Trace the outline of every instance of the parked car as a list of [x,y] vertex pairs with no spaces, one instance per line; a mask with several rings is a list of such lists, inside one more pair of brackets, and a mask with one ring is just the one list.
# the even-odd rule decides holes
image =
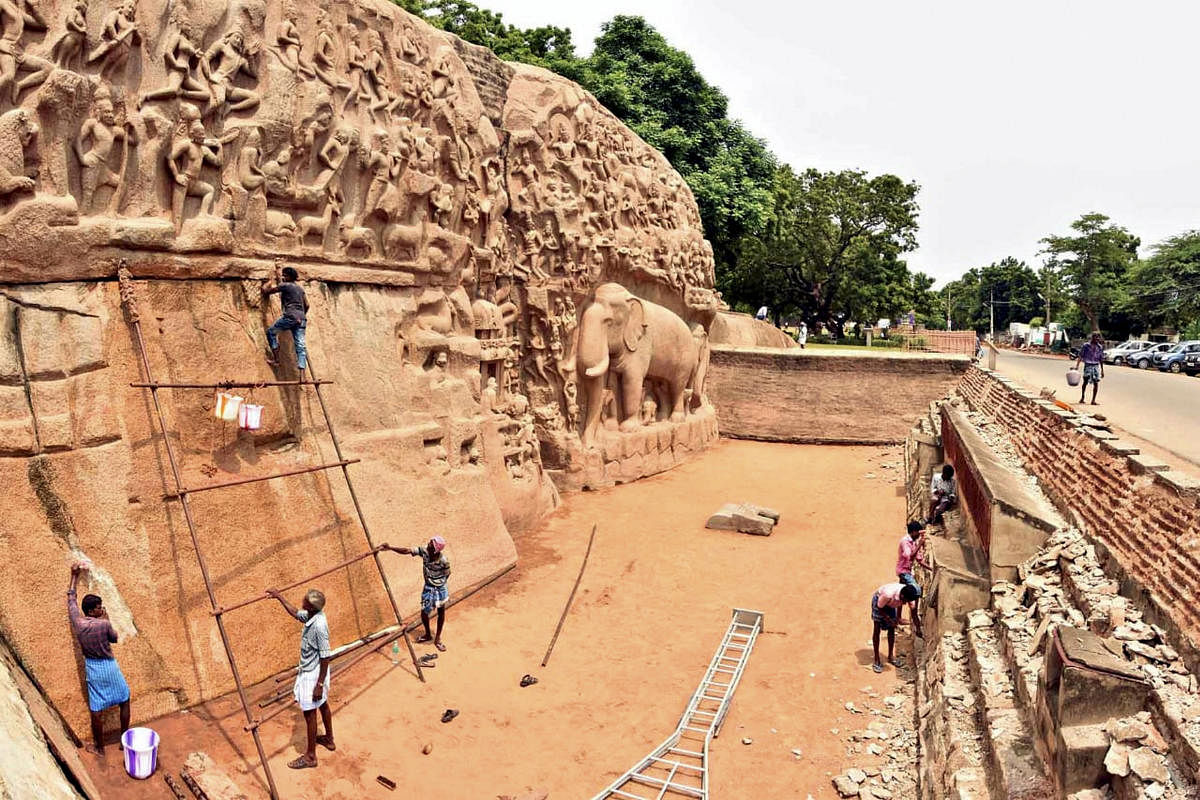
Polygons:
[[1200,353],[1200,341],[1192,340],[1179,343],[1162,352],[1156,353],[1153,357],[1153,365],[1161,371],[1168,371],[1179,374],[1182,370],[1185,357],[1191,353]]
[[1193,376],[1200,375],[1200,352],[1186,354],[1182,368],[1185,373]]
[[1153,359],[1155,355],[1165,352],[1176,345],[1173,343],[1157,343],[1150,346],[1133,354],[1126,358],[1126,363],[1131,366],[1134,366],[1140,369],[1146,369],[1153,365]]
[[1154,343],[1142,340],[1131,340],[1122,343],[1110,349],[1106,349],[1103,358],[1104,362],[1108,364],[1119,365],[1125,364],[1130,356],[1144,349]]

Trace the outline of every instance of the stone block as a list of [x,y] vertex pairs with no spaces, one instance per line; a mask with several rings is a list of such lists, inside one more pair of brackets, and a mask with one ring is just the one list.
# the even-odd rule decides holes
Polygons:
[[1123,456],[1128,456],[1140,454],[1140,448],[1124,440],[1118,438],[1108,440],[1101,442],[1101,447],[1104,451],[1114,455]]
[[726,503],[709,519],[705,527],[717,530],[731,530],[754,535],[770,535],[778,518],[778,513],[773,517],[759,513],[760,507],[749,504]]
[[1165,486],[1181,498],[1194,499],[1200,494],[1200,480],[1189,474],[1173,470],[1164,470],[1154,474],[1155,483]]
[[1128,463],[1131,470],[1134,474],[1142,474],[1160,472],[1169,469],[1169,465],[1157,458],[1146,454],[1137,454],[1129,457]]
[[27,455],[35,453],[37,448],[33,419],[23,386],[0,386],[0,455]]
[[1059,728],[1057,740],[1055,770],[1058,787],[1063,793],[1070,793],[1104,784],[1106,779],[1105,756],[1109,747],[1109,741],[1102,725],[1077,725]]

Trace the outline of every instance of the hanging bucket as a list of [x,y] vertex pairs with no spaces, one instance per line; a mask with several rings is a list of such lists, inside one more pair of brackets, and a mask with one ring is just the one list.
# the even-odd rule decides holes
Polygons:
[[244,430],[256,430],[260,429],[263,409],[263,406],[249,403],[242,403],[239,410],[239,427]]
[[234,421],[238,419],[239,415],[239,409],[243,401],[242,397],[223,392],[219,392],[216,397],[216,402],[214,408],[214,415],[218,418],[227,421]]
[[1066,379],[1069,386],[1074,387],[1079,385],[1082,377],[1080,372],[1075,369],[1071,369],[1066,372]]
[[141,779],[149,778],[156,771],[157,761],[157,753],[160,741],[159,734],[152,729],[143,727],[135,727],[123,732],[122,739],[125,767],[127,772],[132,778]]

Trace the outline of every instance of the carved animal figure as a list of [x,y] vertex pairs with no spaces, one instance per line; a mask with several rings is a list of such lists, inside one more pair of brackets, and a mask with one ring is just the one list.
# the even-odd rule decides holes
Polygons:
[[355,226],[352,220],[346,219],[339,225],[340,241],[340,246],[343,253],[349,255],[353,250],[366,249],[366,257],[370,258],[375,254],[376,242],[376,234],[371,228],[362,226]]
[[327,201],[322,216],[303,216],[296,223],[296,244],[302,247],[310,236],[319,236],[322,246],[324,246],[325,237],[331,223],[333,216],[340,213],[340,203],[336,197],[331,196]]
[[0,116],[0,196],[6,196],[17,192],[34,191],[35,185],[34,179],[24,175],[25,165],[25,150],[34,141],[40,129],[28,110],[21,108],[9,110]]
[[386,226],[383,233],[383,250],[386,257],[399,260],[403,257],[415,259],[421,250],[426,238],[426,222],[420,221],[415,224],[409,225],[394,223]]
[[264,233],[269,236],[275,238],[289,237],[294,238],[297,231],[296,223],[290,213],[267,208],[265,218]]
[[662,383],[662,405],[672,422],[682,422],[686,416],[685,392],[695,378],[700,358],[700,344],[684,320],[667,308],[634,296],[620,284],[606,283],[597,287],[591,303],[583,313],[578,326],[577,365],[587,410],[582,435],[584,446],[591,444],[600,421],[604,387],[611,377],[615,378],[621,430],[630,431],[640,427],[644,385],[648,378]]

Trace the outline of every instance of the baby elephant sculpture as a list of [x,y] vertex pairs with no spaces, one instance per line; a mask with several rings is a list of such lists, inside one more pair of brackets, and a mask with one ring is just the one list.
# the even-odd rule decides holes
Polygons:
[[618,417],[622,431],[636,430],[642,423],[643,388],[647,379],[660,385],[663,403],[673,423],[685,420],[686,390],[693,387],[701,357],[702,339],[693,335],[686,322],[669,309],[634,296],[620,284],[607,283],[596,287],[591,304],[583,311],[578,328],[577,366],[586,412],[581,439],[586,447],[592,443],[599,425],[605,386],[612,382],[618,402]]

